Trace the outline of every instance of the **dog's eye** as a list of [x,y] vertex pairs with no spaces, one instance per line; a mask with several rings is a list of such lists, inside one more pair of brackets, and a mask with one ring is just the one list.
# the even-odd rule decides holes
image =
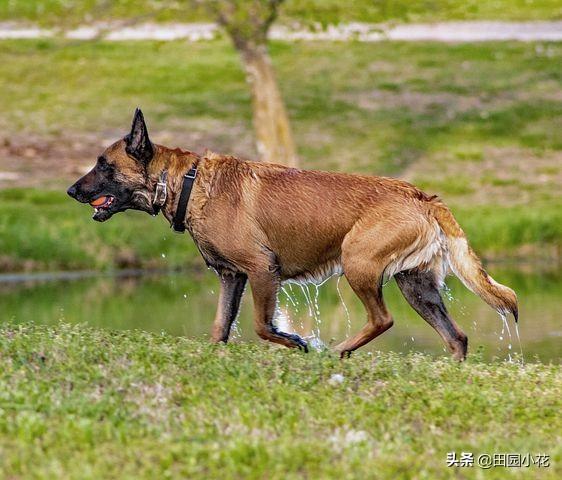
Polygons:
[[99,157],[97,163],[97,168],[101,171],[107,171],[111,168],[110,167],[107,161],[104,157]]

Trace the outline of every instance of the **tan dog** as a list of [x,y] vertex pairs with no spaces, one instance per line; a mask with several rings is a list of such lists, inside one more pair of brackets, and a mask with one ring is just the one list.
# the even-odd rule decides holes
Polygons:
[[[436,196],[429,196],[406,182],[389,178],[303,170],[276,165],[241,160],[228,156],[209,154],[202,157],[190,152],[152,144],[141,112],[137,109],[130,134],[106,149],[93,169],[70,188],[68,193],[79,201],[95,206],[94,220],[105,221],[117,212],[131,208],[154,214],[161,210],[166,219],[189,231],[208,265],[214,268],[221,280],[221,291],[212,336],[215,342],[227,342],[247,280],[252,287],[255,328],[261,338],[290,347],[308,348],[306,342],[297,335],[279,331],[274,324],[278,291],[282,282],[320,282],[333,275],[343,274],[367,310],[367,323],[359,333],[335,347],[343,357],[392,327],[393,321],[383,301],[382,281],[394,276],[407,301],[439,333],[457,360],[465,359],[468,339],[449,316],[439,293],[445,276],[451,270],[470,289],[501,314],[512,313],[517,321],[517,299],[512,290],[494,281],[485,271],[451,212]],[[187,201],[180,199],[180,192],[190,189]],[[177,220],[183,202],[188,211]],[[183,179],[190,168],[193,175]]]

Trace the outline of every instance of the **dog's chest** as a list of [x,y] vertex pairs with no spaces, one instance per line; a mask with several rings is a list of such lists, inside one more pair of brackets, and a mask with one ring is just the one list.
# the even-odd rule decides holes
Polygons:
[[239,273],[239,268],[221,254],[215,246],[210,242],[203,238],[195,232],[190,229],[188,229],[199,251],[208,267],[214,269],[218,274],[229,273]]

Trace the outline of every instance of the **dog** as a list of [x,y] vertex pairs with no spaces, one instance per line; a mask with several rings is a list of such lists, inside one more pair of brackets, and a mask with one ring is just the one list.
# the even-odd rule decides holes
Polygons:
[[154,215],[161,212],[176,230],[190,233],[206,263],[219,275],[221,287],[212,332],[213,342],[227,342],[247,281],[251,287],[254,305],[254,326],[260,338],[289,347],[308,351],[307,342],[298,335],[281,331],[274,325],[278,292],[283,282],[321,282],[333,275],[344,275],[367,311],[367,322],[360,332],[335,347],[343,358],[391,328],[393,320],[384,303],[382,287],[384,282],[394,277],[403,295],[416,312],[436,330],[457,361],[466,359],[468,339],[449,315],[440,295],[445,276],[451,271],[471,290],[502,315],[510,313],[518,320],[517,298],[513,290],[494,281],[486,272],[452,213],[438,197],[428,195],[409,183],[392,178],[296,169],[280,165],[249,161],[209,152],[202,156],[180,149],[171,149],[151,142],[142,112],[137,108],[130,133],[107,148],[98,159],[93,169],[68,189],[68,194],[79,202],[91,204],[94,208],[93,220],[102,222],[127,209],[135,209]]

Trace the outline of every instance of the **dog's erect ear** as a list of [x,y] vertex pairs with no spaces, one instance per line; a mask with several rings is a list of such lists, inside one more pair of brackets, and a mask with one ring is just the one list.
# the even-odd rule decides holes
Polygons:
[[141,110],[137,108],[134,115],[131,131],[131,133],[125,137],[126,147],[126,152],[133,157],[146,165],[150,162],[154,154],[153,146],[149,138],[146,124]]

